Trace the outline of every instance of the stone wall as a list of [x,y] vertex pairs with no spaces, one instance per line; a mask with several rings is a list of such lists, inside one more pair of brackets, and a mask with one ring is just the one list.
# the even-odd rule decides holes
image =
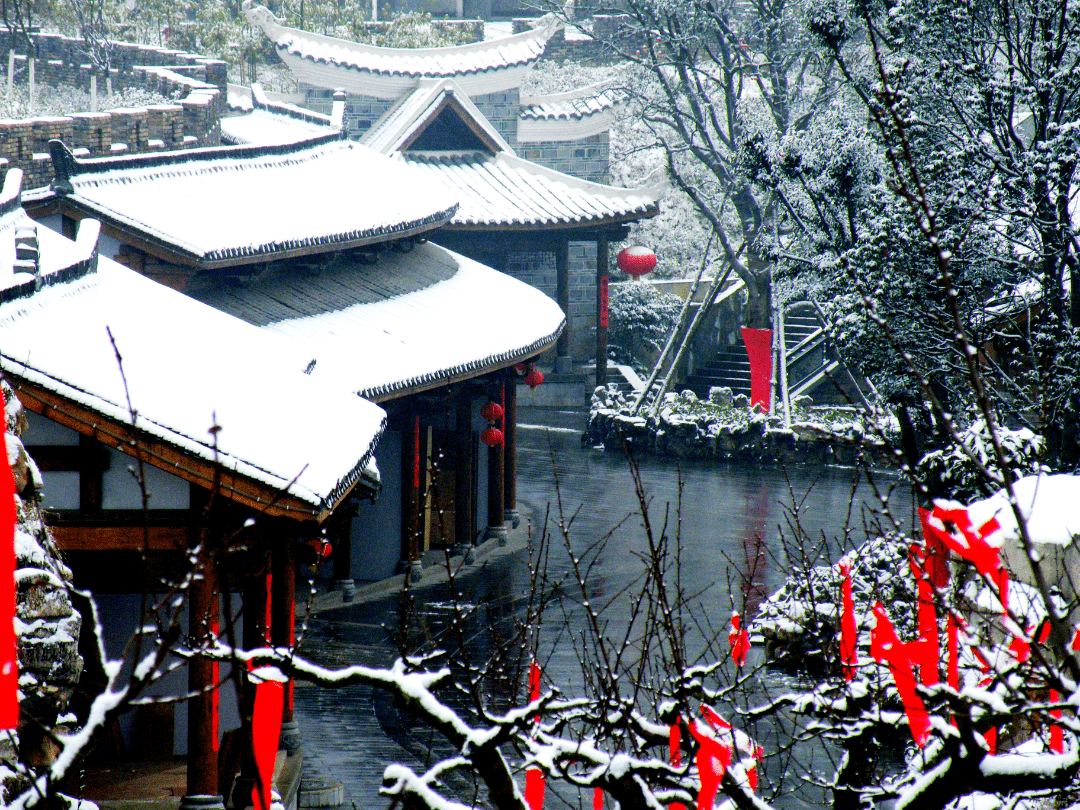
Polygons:
[[524,143],[516,146],[517,154],[522,158],[561,172],[593,182],[605,183],[609,180],[608,173],[610,152],[608,131],[593,136],[573,141]]
[[[570,337],[570,354],[576,361],[585,362],[595,354],[596,260],[596,247],[594,242],[571,242],[569,246],[568,266],[570,283],[568,316]],[[501,269],[508,274],[540,290],[555,301],[557,296],[556,261],[554,252],[516,252],[507,255],[505,263]]]
[[[379,118],[393,105],[395,101],[347,94],[344,121],[348,137],[355,139],[362,137]],[[333,98],[334,90],[317,88],[308,85],[301,85],[300,90],[307,98],[304,106],[311,110],[328,116],[332,114]]]
[[517,125],[520,108],[520,92],[518,88],[513,88],[505,91],[475,97],[471,99],[496,130],[510,146],[516,150],[517,146]]
[[[41,475],[18,438],[28,426],[21,405],[6,381],[0,381],[6,403],[5,440],[17,491],[15,537],[16,567],[22,571],[18,584],[16,602],[21,720],[18,738],[18,755],[12,750],[13,740],[0,741],[0,756],[13,761],[17,758],[38,768],[48,767],[59,749],[50,735],[74,730],[57,721],[68,711],[68,704],[82,671],[83,662],[77,650],[82,618],[73,608],[68,592],[72,572],[61,562],[58,549],[42,518]],[[0,788],[0,802],[5,804],[21,789],[26,787],[24,780],[6,780]]]
[[[227,64],[219,60],[156,47],[116,42],[110,75],[97,77],[98,92],[105,93],[110,82],[114,91],[136,87],[175,99],[175,103],[18,120],[0,120],[0,169],[17,166],[25,172],[23,187],[28,189],[47,185],[54,177],[47,147],[50,139],[62,139],[78,157],[96,157],[216,145],[220,144],[220,120],[227,96]],[[33,65],[36,85],[67,86],[90,92],[93,70],[85,63],[80,40],[53,34],[35,34],[37,57]],[[14,55],[14,81],[21,85],[29,81],[30,65],[26,55]],[[7,54],[13,41],[9,30],[0,27],[0,54]],[[6,81],[8,59],[0,57],[0,68]]]
[[[614,42],[622,50],[632,46],[633,36],[629,28],[630,18],[625,15],[595,14],[588,19],[578,16],[582,28],[593,31],[593,36],[576,36],[568,38],[564,29],[557,31],[548,41],[542,59],[560,61],[568,59],[588,64],[610,64],[620,61],[619,54],[606,43]],[[514,18],[512,24],[514,34],[528,30],[537,21],[532,18]]]

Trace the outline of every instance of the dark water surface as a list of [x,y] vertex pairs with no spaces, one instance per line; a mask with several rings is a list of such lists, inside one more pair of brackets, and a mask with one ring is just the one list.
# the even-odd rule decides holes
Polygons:
[[[701,617],[724,631],[733,605],[752,614],[755,603],[780,586],[794,565],[833,562],[864,535],[862,505],[880,506],[880,496],[896,483],[883,475],[871,487],[857,471],[643,459],[638,464],[654,531],[680,535],[684,591],[699,594]],[[560,516],[568,528],[572,553],[594,561],[587,581],[588,597],[593,605],[606,604],[617,619],[640,576],[647,543],[628,462],[621,454],[581,446],[577,430],[524,428],[519,432],[517,504],[535,536],[546,526],[555,537],[551,565],[554,575],[569,569],[568,556],[558,554]],[[377,794],[385,764],[397,761],[422,771],[439,741],[397,711],[389,700],[361,686],[331,691],[298,686],[295,703],[308,757],[323,774],[346,784],[347,803],[366,808],[385,807],[388,801]],[[389,663],[396,654],[383,625],[395,626],[399,599],[391,596],[319,615],[309,629],[304,652],[326,664]],[[493,623],[520,608],[528,583],[527,571],[517,558],[504,558],[487,564],[464,583],[471,602],[479,605],[479,623]],[[572,606],[550,614],[539,638],[549,651],[546,674],[569,693],[581,676],[572,640],[584,619],[583,611]],[[793,786],[803,774],[827,780],[834,770],[833,753],[819,746],[801,746],[795,758],[769,762],[762,784]],[[781,809],[820,806],[822,791],[801,787],[772,800]],[[764,671],[752,686],[753,699],[799,686],[782,674]],[[791,739],[787,728],[755,728],[756,739],[769,751],[781,750]],[[420,609],[435,627],[446,617],[440,594],[421,594]],[[898,487],[889,502],[892,512],[909,526],[912,509],[906,490]],[[574,798],[548,794],[547,806],[577,805]],[[702,646],[701,630],[692,631],[686,641],[689,649]],[[611,535],[601,550],[591,551],[597,539]],[[759,650],[752,650],[749,665],[760,663]],[[545,418],[526,413],[523,423]]]

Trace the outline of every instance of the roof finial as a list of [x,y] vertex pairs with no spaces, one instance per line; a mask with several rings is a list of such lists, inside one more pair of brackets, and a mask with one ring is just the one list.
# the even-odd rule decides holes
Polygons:
[[55,178],[49,187],[58,194],[65,195],[73,193],[74,189],[70,181],[72,175],[77,173],[77,164],[72,153],[61,140],[55,139],[49,141],[49,147]]

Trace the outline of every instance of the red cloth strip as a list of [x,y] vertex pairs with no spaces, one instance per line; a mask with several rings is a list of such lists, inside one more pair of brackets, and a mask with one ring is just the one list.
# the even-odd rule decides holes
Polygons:
[[[16,606],[14,537],[15,533],[16,513],[15,502],[16,492],[13,474],[8,462],[6,438],[0,433],[0,450],[3,454],[3,469],[0,473],[0,729],[17,730],[19,723],[18,674],[17,641],[14,626]],[[0,411],[5,417],[4,433],[6,433],[6,402],[0,393]]]

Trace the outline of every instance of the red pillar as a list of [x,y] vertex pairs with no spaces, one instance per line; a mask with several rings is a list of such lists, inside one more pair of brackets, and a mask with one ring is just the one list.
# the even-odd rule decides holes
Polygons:
[[504,437],[503,460],[503,491],[504,521],[512,528],[517,528],[520,523],[520,515],[516,506],[516,471],[517,381],[517,376],[511,369],[504,383]]
[[421,508],[421,483],[422,475],[420,430],[421,426],[419,414],[409,416],[402,440],[402,529],[401,568],[417,580],[422,574],[422,566],[420,558]]
[[[289,536],[275,551],[272,558],[271,643],[274,648],[292,648],[295,643],[295,592],[296,570],[296,541]],[[290,678],[285,687],[280,747],[292,753],[299,749],[301,741],[298,727],[293,715],[293,682]]]
[[[504,441],[488,448],[488,490],[487,494],[488,510],[487,526],[485,532],[485,541],[495,539],[499,545],[506,545],[508,536],[504,520],[504,456],[505,434]],[[492,400],[500,404],[503,400],[504,383],[501,381],[492,387]]]

